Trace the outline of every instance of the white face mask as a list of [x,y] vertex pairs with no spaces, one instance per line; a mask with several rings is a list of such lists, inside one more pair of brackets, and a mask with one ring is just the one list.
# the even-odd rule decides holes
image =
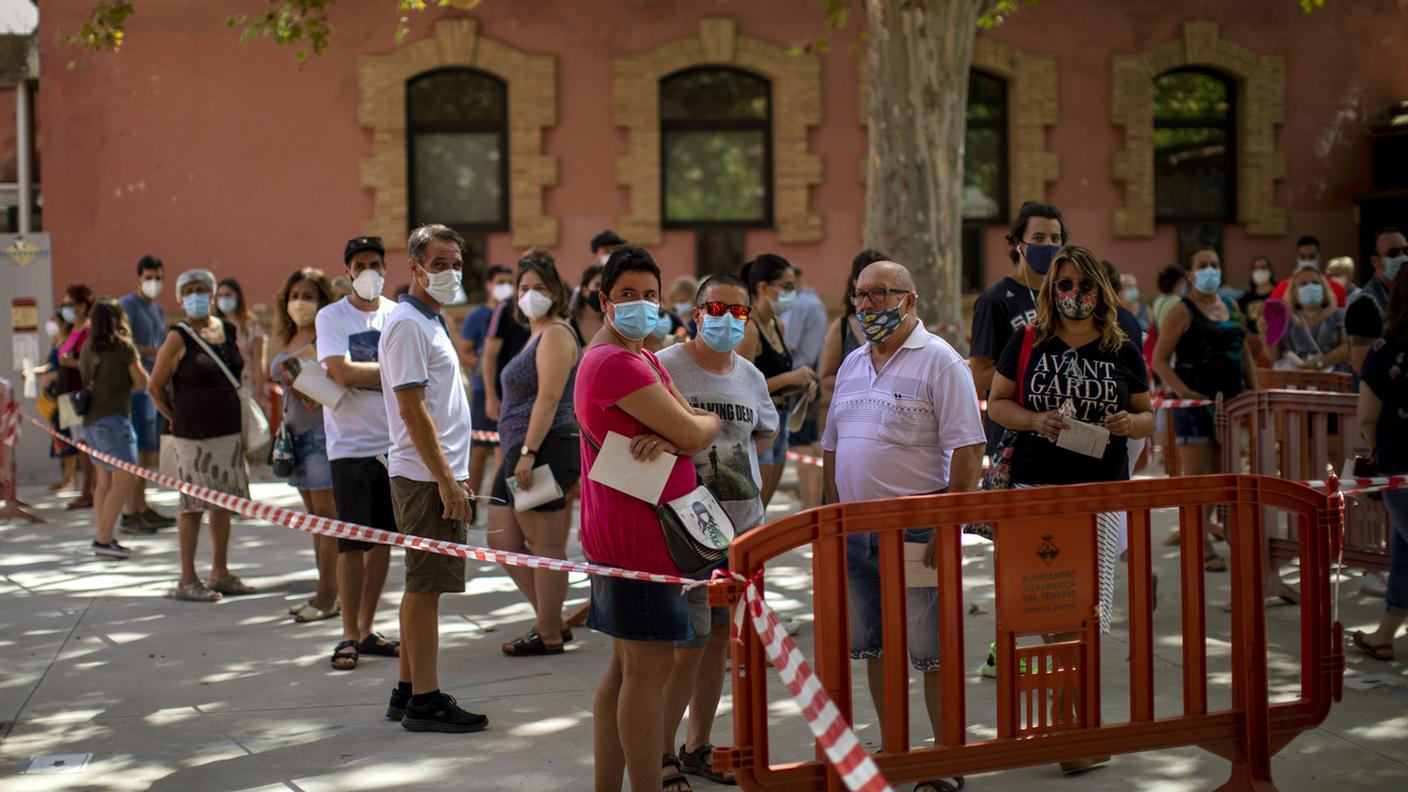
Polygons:
[[148,299],[155,299],[161,292],[163,285],[163,279],[150,279],[141,281],[140,288],[141,293]]
[[513,298],[515,290],[514,284],[507,282],[502,282],[493,286],[491,290],[491,295],[497,302],[503,302]]
[[353,293],[360,298],[367,301],[376,301],[382,293],[385,280],[381,273],[371,269],[367,269],[360,273],[354,280],[352,284]]
[[438,272],[431,273],[427,272],[428,279],[426,289],[429,296],[442,305],[454,302],[459,295],[459,289],[462,277],[462,271],[451,268]]
[[1252,279],[1255,284],[1260,285],[1265,285],[1270,282],[1271,274],[1268,270],[1260,269],[1252,272]]
[[599,263],[604,266],[607,262],[611,254],[607,253],[603,254],[599,257]]
[[525,316],[531,321],[536,321],[548,313],[552,306],[553,300],[547,296],[535,290],[529,290],[519,297],[518,306]]
[[51,338],[57,338],[61,330],[60,324],[53,319],[46,321],[45,328],[47,335]]

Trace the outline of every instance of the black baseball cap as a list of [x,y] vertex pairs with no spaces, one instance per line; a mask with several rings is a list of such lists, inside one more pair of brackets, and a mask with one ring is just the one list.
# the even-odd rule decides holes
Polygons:
[[590,244],[590,248],[593,252],[599,248],[604,247],[614,247],[627,243],[615,232],[608,229],[599,233],[592,238]]
[[384,257],[385,251],[381,237],[375,236],[358,236],[348,240],[344,250],[344,263],[348,262],[352,256],[361,251],[370,250],[375,251]]

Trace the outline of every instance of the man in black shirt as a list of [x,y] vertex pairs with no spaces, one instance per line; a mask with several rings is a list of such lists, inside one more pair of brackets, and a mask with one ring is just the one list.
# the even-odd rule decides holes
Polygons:
[[1382,334],[1382,328],[1394,279],[1402,265],[1408,262],[1408,238],[1396,228],[1386,227],[1376,232],[1374,240],[1374,253],[1370,259],[1374,269],[1374,275],[1348,304],[1345,320],[1346,333],[1350,336],[1352,369],[1357,375],[1361,372],[1364,361],[1372,345]]
[[[1012,275],[1004,276],[975,301],[969,362],[978,391],[986,398],[991,385],[996,363],[1012,334],[1025,325],[1033,322],[1036,316],[1035,297],[1056,253],[1066,243],[1068,236],[1060,210],[1051,205],[1028,201],[1022,205],[1007,238],[1011,249],[1009,255],[1016,268]],[[985,417],[985,427],[988,439],[987,449],[990,454],[1002,434],[1002,428]]]

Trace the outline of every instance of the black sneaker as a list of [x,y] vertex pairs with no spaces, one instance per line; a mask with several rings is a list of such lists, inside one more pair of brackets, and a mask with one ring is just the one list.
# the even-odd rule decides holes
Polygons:
[[396,721],[402,721],[411,698],[411,693],[399,687],[393,689],[386,712],[386,717],[391,720]]
[[139,516],[142,521],[149,526],[155,529],[175,526],[177,522],[176,518],[163,515],[150,508],[146,508]]
[[121,530],[125,533],[135,535],[150,535],[157,533],[157,528],[151,525],[144,520],[141,515],[133,514],[130,515],[124,514],[121,519]]
[[469,712],[459,707],[454,697],[437,691],[429,703],[418,706],[413,702],[408,703],[401,724],[404,729],[411,731],[454,733],[478,732],[488,726],[488,720],[486,716]]
[[95,555],[117,559],[126,559],[130,557],[131,553],[129,549],[119,544],[115,538],[105,543],[99,543],[96,539],[92,542],[91,547]]

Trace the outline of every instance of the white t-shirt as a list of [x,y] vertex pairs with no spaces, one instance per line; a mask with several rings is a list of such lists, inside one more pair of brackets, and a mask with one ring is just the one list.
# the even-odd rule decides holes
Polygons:
[[936,493],[947,487],[952,451],[961,447],[986,443],[975,386],[968,364],[947,342],[929,333],[919,323],[879,373],[874,370],[868,345],[861,346],[845,358],[838,372],[821,447],[835,454],[835,482],[841,502]]
[[[390,444],[383,401],[380,393],[373,389],[355,388],[349,390],[336,409],[323,409],[327,456],[330,460],[375,457],[386,453]],[[397,305],[383,297],[375,311],[363,311],[354,306],[345,298],[324,307],[316,315],[317,357],[326,369],[328,358],[343,357],[352,362],[377,362],[379,341],[387,318]]]
[[468,479],[471,422],[469,402],[461,375],[459,357],[442,316],[429,310],[423,303],[407,294],[386,320],[381,337],[380,355],[384,417],[390,427],[391,447],[388,457],[389,476],[433,483],[436,479],[414,446],[410,433],[401,418],[395,391],[419,387],[424,388],[424,401],[449,466],[459,480]]

